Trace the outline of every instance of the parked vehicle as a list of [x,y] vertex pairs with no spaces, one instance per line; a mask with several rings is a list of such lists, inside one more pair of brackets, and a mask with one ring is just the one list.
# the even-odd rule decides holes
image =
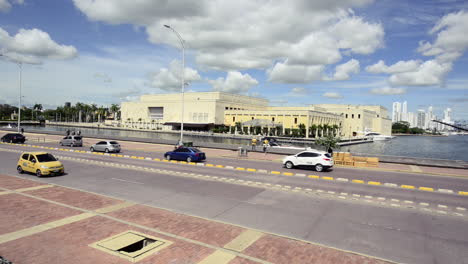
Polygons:
[[191,162],[201,161],[206,159],[206,157],[205,153],[196,148],[192,147],[181,147],[174,150],[175,151],[170,151],[165,153],[164,156],[167,160],[180,160],[184,161]]
[[40,177],[44,175],[60,175],[64,174],[64,167],[62,163],[56,158],[51,154],[46,152],[26,152],[22,153],[17,164],[17,169],[18,173],[29,172],[36,174],[36,176]]
[[120,144],[116,141],[101,141],[91,146],[90,149],[91,152],[98,151],[107,152],[105,153],[114,152],[119,153],[121,150]]
[[26,140],[25,136],[19,133],[9,133],[2,136],[1,140],[2,142],[15,143],[24,143]]
[[333,159],[330,153],[322,151],[311,150],[307,150],[298,153],[295,155],[285,157],[282,162],[285,167],[291,169],[297,166],[298,167],[302,166],[305,167],[311,167],[311,166],[315,167],[315,170],[319,172],[333,167],[334,163]]
[[60,140],[60,145],[63,146],[70,146],[72,147],[77,146],[82,147],[83,145],[83,140],[82,136],[70,135],[69,135]]

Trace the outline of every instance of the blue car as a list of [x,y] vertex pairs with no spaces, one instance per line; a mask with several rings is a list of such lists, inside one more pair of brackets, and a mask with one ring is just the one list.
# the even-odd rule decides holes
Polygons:
[[170,151],[165,153],[164,156],[167,160],[180,160],[190,162],[201,161],[206,159],[206,156],[204,152],[202,152],[196,148],[190,147],[182,147],[174,150],[175,151]]

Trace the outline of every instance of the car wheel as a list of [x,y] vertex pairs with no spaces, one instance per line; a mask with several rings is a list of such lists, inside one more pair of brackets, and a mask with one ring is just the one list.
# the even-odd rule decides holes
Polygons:
[[287,161],[285,164],[285,165],[287,169],[291,169],[295,166],[294,165],[291,161]]
[[109,153],[109,149],[106,148],[105,151],[105,153]]
[[190,157],[188,157],[186,161],[190,163],[191,161],[192,163],[192,158]]
[[18,173],[23,174],[24,171],[21,166],[17,166],[17,171]]
[[92,146],[90,149],[91,152],[94,152],[94,148]]
[[315,170],[318,172],[319,172],[323,171],[324,167],[320,164],[316,164],[315,166]]
[[42,175],[41,171],[38,169],[36,172],[36,176],[39,177],[43,176]]
[[165,157],[167,160],[171,160],[171,156],[170,155],[166,155]]

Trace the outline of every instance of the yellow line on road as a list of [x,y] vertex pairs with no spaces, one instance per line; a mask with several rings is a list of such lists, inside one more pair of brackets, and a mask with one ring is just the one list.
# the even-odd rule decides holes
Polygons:
[[371,185],[381,185],[381,183],[379,182],[373,181],[369,181],[368,184]]
[[198,263],[199,264],[226,264],[233,260],[236,256],[234,254],[226,252],[220,250],[216,250],[216,251]]
[[91,217],[96,215],[92,213],[83,213],[81,214],[65,218],[55,221],[44,224],[39,225],[32,227],[9,233],[0,235],[0,244],[4,243],[25,237],[32,235],[54,228],[68,224],[83,220]]
[[332,180],[335,178],[327,176],[324,176],[320,179],[327,180]]
[[459,191],[459,195],[468,195],[468,192],[464,191]]
[[415,187],[411,185],[401,185],[401,188],[410,189],[415,189]]
[[434,189],[429,187],[419,187],[419,190],[428,191],[434,191]]
[[269,173],[274,174],[278,175],[282,173],[278,171],[272,171]]
[[317,179],[321,178],[320,177],[316,175],[309,175],[308,178]]
[[293,176],[294,174],[295,173],[285,172],[284,171],[283,175],[288,176]]
[[252,230],[246,230],[239,235],[227,244],[224,247],[224,248],[232,250],[239,252],[241,252],[250,246],[259,239],[263,236],[263,233],[258,231]]
[[256,169],[252,168],[247,168],[247,171],[252,172],[258,171]]
[[363,184],[365,182],[362,180],[353,179],[352,182],[357,183]]

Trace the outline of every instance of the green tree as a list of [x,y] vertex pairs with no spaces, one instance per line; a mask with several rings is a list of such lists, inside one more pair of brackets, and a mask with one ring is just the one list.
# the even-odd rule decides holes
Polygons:
[[301,122],[298,126],[299,134],[301,137],[305,137],[306,133],[306,126],[302,123]]
[[326,150],[331,149],[337,148],[339,146],[338,143],[340,142],[340,138],[339,137],[335,137],[331,135],[327,135],[326,137],[318,138],[315,142],[317,145],[324,146]]
[[409,128],[410,124],[408,122],[404,121],[399,121],[401,122],[396,122],[392,124],[392,133],[409,133]]
[[312,136],[313,137],[315,138],[317,135],[317,126],[318,125],[314,124],[309,128],[310,131],[309,132]]

